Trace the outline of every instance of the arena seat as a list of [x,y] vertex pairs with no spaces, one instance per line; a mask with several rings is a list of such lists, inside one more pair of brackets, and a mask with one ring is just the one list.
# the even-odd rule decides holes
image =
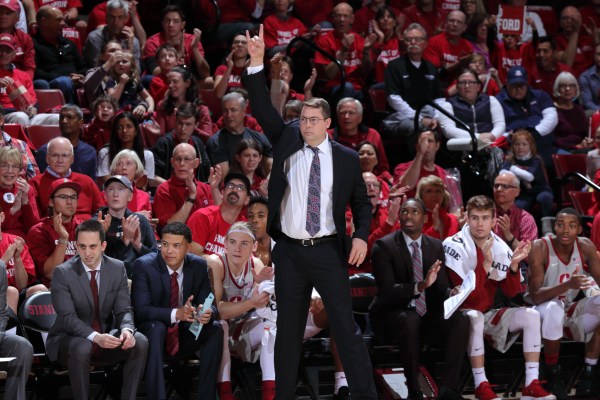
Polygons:
[[51,113],[55,107],[59,107],[65,104],[64,96],[61,90],[57,89],[35,89],[35,93],[38,100],[40,113]]
[[27,127],[27,132],[30,139],[36,150],[45,144],[50,140],[61,135],[59,125],[31,125]]
[[569,194],[570,191],[578,191],[583,187],[584,183],[580,181],[564,179],[568,173],[577,172],[585,176],[586,172],[586,154],[552,154],[552,158],[555,170],[556,177],[559,181],[560,191],[560,196],[559,203],[561,207],[571,206],[572,204]]

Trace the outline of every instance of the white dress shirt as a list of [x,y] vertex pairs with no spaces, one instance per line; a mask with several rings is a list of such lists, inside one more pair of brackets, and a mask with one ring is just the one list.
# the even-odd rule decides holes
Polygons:
[[[82,264],[87,274],[89,282],[90,280],[91,282],[91,274],[92,270],[97,272],[95,279],[96,279],[96,283],[98,290],[98,294],[99,296],[100,282],[100,277],[101,261],[99,264],[94,270],[88,267],[82,262]],[[95,331],[88,335],[87,339],[93,342],[94,337],[98,334],[100,333]]]
[[[289,237],[297,239],[307,239],[312,237],[306,230],[306,226],[310,169],[315,153],[305,145],[302,149],[291,155],[285,162],[285,171],[288,183],[281,205],[281,220],[282,232]],[[320,163],[321,186],[320,205],[320,230],[314,237],[328,236],[336,233],[335,225],[333,219],[332,189],[333,185],[333,164],[331,144],[327,135],[324,141],[317,146]]]
[[[179,288],[179,293],[178,304],[183,304],[183,298],[182,300],[183,295],[182,291],[183,279],[183,262],[180,267],[177,270],[178,275],[177,280]],[[179,321],[176,317],[177,308],[173,308],[171,314],[171,324],[178,323]],[[168,266],[167,265],[167,269],[169,273],[169,279],[170,281],[172,274],[176,271]]]
[[[412,261],[413,251],[412,242],[417,242],[418,246],[420,252],[421,260],[423,260],[422,253],[422,234],[415,240],[413,240],[403,232],[402,233],[405,241],[411,256],[411,261]],[[419,282],[415,282],[414,287],[414,295],[416,296],[420,294],[419,290],[418,290],[417,286]],[[416,302],[414,298],[410,303],[410,307],[416,307]],[[424,266],[422,261],[423,272],[424,270]],[[422,278],[425,279],[425,274]],[[411,266],[412,268],[412,262]],[[413,277],[414,280],[414,274]]]

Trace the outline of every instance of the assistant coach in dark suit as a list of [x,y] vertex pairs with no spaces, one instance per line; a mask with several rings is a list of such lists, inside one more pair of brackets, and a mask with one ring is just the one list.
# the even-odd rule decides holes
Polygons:
[[[287,400],[294,398],[299,360],[311,292],[313,285],[322,297],[348,382],[352,399],[377,399],[370,360],[361,336],[356,333],[346,267],[348,263],[361,264],[366,255],[372,207],[362,177],[357,153],[329,140],[326,131],[331,123],[329,105],[324,99],[314,98],[305,103],[299,120],[286,125],[270,102],[263,69],[264,46],[262,25],[259,34],[251,39],[247,33],[248,49],[251,59],[247,74],[243,78],[244,85],[248,90],[253,113],[273,145],[274,159],[269,183],[268,218],[268,233],[277,241],[271,256],[275,266],[275,291],[278,305],[277,334],[275,349],[276,399]],[[354,218],[355,230],[352,239],[346,237],[345,212],[347,205],[351,207]]]
[[[49,359],[68,367],[70,380],[74,399],[89,399],[89,379],[90,365],[104,366],[124,361],[123,372],[124,376],[121,398],[132,400],[136,398],[138,386],[143,374],[148,346],[148,342],[142,334],[135,331],[125,268],[123,262],[103,255],[106,245],[104,229],[98,220],[87,220],[78,226],[75,233],[78,255],[55,268],[53,272],[51,298],[58,317],[49,332],[46,344],[46,349]],[[109,332],[114,328],[118,331],[115,335]]]
[[[223,331],[220,324],[214,318],[217,312],[215,304],[204,314],[195,315],[196,309],[191,303],[201,306],[211,291],[206,262],[203,258],[188,253],[192,240],[191,230],[184,223],[176,222],[163,227],[160,253],[151,253],[138,258],[133,265],[132,288],[132,299],[139,330],[147,336],[150,345],[145,376],[147,398],[161,400],[166,399],[163,371],[163,357],[167,354],[172,359],[179,359],[195,355],[199,360],[197,396],[198,400],[210,400],[216,398],[216,378],[222,355],[223,339]],[[204,325],[197,340],[189,328],[195,317]],[[175,298],[176,304],[171,304]],[[175,335],[175,339],[168,336]]]
[[[391,233],[376,241],[373,247],[371,256],[373,271],[378,287],[378,294],[370,308],[370,316],[374,331],[379,334],[383,334],[398,342],[409,390],[409,399],[423,400],[423,393],[419,391],[418,376],[420,345],[420,338],[432,338],[447,337],[446,346],[446,361],[443,381],[439,393],[439,400],[463,399],[457,391],[469,334],[469,319],[459,312],[453,314],[449,320],[445,320],[443,303],[450,295],[449,281],[444,264],[444,253],[441,240],[422,235],[423,225],[427,217],[425,205],[421,200],[409,199],[402,204],[400,212],[400,222],[402,229]],[[397,198],[390,201],[401,201]]]

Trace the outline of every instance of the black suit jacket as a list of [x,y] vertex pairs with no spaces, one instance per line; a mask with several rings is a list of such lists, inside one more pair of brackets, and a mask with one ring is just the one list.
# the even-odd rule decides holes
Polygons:
[[[270,236],[277,240],[281,235],[281,220],[280,209],[282,200],[289,183],[284,170],[285,161],[293,154],[302,149],[305,144],[301,135],[298,120],[286,124],[271,104],[263,69],[260,73],[248,75],[244,74],[242,78],[245,87],[248,91],[253,114],[269,139],[273,147],[273,162],[269,184],[269,192],[268,207],[269,212],[267,228]],[[333,177],[332,199],[333,205],[333,217],[340,245],[345,254],[349,254],[350,248],[349,239],[346,235],[345,211],[349,203],[352,210],[355,231],[353,236],[367,241],[370,228],[372,206],[367,196],[366,187],[363,180],[357,152],[332,141]]]
[[[170,276],[166,265],[160,253],[150,253],[137,259],[133,265],[132,288],[132,301],[135,311],[135,319],[142,330],[142,323],[149,321],[160,321],[169,326],[171,325],[170,288]],[[184,302],[193,294],[193,304],[197,305],[203,303],[211,291],[206,261],[202,258],[192,254],[187,254],[182,269],[184,275],[182,289]],[[187,329],[191,323],[188,322],[180,322],[180,329]],[[216,307],[213,303],[212,309],[213,311],[211,321],[216,317]]]
[[[371,257],[373,268],[373,272],[378,288],[378,293],[371,306],[370,310],[373,326],[378,331],[385,329],[385,321],[389,312],[395,310],[408,308],[412,300],[416,298],[414,294],[414,278],[412,262],[412,258],[401,230],[389,234],[378,240],[374,244]],[[444,263],[444,255],[442,241],[422,234],[421,245],[424,278],[429,269],[437,260],[441,260],[442,264],[435,283],[426,290],[427,315],[438,317],[443,317],[443,301],[448,298],[450,290],[449,280]]]

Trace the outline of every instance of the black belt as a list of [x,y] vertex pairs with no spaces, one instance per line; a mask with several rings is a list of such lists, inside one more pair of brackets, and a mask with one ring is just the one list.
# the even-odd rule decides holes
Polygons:
[[283,233],[283,239],[291,243],[297,244],[305,247],[317,245],[328,241],[337,240],[337,234],[315,238],[303,239],[299,239],[291,238]]

